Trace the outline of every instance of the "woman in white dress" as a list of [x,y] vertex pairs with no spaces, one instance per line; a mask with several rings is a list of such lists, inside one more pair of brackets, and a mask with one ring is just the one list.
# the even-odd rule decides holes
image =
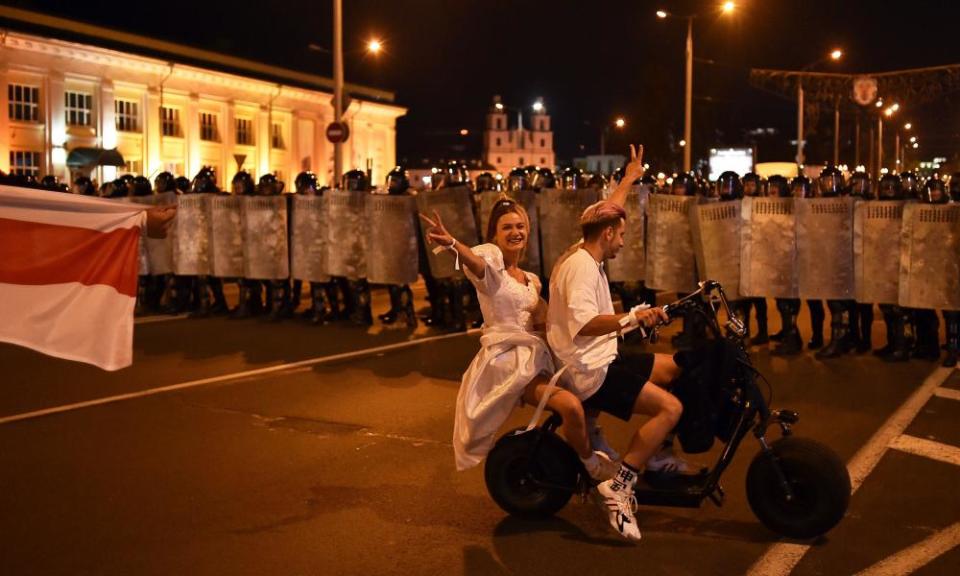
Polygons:
[[[504,197],[494,205],[486,233],[486,243],[472,248],[462,245],[446,230],[438,214],[433,219],[420,215],[429,227],[427,234],[430,242],[446,248],[463,264],[465,274],[476,288],[484,321],[481,348],[463,376],[457,400],[453,443],[457,468],[463,470],[479,464],[493,446],[498,430],[521,400],[536,406],[548,389],[555,366],[544,335],[547,305],[540,297],[541,284],[537,275],[521,270],[518,265],[529,239],[529,220],[522,206],[510,199]],[[563,417],[563,432],[567,441],[580,457],[591,476],[599,480],[609,477],[617,468],[604,453],[593,451],[588,438],[583,408],[576,396],[566,390],[553,388],[546,405]]]

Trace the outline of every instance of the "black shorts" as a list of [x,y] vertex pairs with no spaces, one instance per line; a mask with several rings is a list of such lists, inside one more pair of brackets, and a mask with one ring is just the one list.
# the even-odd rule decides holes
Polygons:
[[631,419],[636,401],[644,385],[650,378],[654,365],[655,354],[651,353],[630,353],[624,354],[622,350],[608,367],[606,376],[599,389],[582,403],[585,410],[599,410],[612,415],[627,422]]

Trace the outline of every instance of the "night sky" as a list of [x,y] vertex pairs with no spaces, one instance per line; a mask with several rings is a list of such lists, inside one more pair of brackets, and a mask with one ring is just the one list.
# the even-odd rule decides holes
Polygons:
[[[696,58],[694,78],[694,156],[704,156],[709,147],[757,145],[760,161],[792,159],[796,103],[747,85],[750,67],[798,69],[840,46],[847,54],[840,64],[824,63],[817,70],[853,73],[960,63],[960,20],[955,2],[832,0],[741,0],[734,16],[716,14],[717,1],[656,2],[615,0],[344,0],[346,80],[396,91],[397,102],[411,109],[398,123],[398,158],[414,165],[427,158],[480,156],[480,132],[492,95],[501,94],[507,106],[528,106],[540,96],[553,118],[558,162],[598,151],[601,127],[618,115],[627,118],[627,129],[608,137],[608,151],[622,150],[630,140],[647,144],[648,157],[657,169],[672,170],[681,163],[682,151],[674,145],[683,133],[683,76],[685,20],[658,20],[655,10],[702,14],[694,28]],[[119,3],[93,0],[11,2],[7,4],[311,72],[332,76],[331,55],[307,50],[308,43],[332,46],[332,2],[281,0],[253,3],[180,1]],[[903,102],[902,120],[914,122],[926,156],[953,156],[960,142],[960,94],[917,108]],[[808,139],[807,161],[820,163],[832,155],[832,117],[824,114]],[[363,54],[363,42],[372,35],[385,40],[386,53],[376,58]],[[852,162],[853,124],[843,117],[843,161]],[[749,130],[772,127],[776,133],[756,139]],[[468,138],[458,135],[462,127],[471,130]]]

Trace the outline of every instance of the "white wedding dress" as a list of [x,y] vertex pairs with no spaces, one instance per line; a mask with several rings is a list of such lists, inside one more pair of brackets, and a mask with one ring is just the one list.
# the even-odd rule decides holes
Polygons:
[[466,269],[465,274],[476,288],[484,322],[481,348],[463,376],[457,399],[453,443],[457,468],[463,470],[479,464],[494,444],[498,430],[518,404],[527,385],[539,374],[552,375],[555,364],[542,332],[536,332],[534,326],[543,326],[546,318],[546,302],[540,298],[540,279],[534,274],[526,272],[526,286],[506,273],[502,253],[495,244],[482,244],[471,249],[486,262],[483,280],[479,279]]

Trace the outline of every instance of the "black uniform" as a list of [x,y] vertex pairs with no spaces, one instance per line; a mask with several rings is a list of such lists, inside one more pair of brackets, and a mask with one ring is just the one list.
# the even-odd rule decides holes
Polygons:
[[[414,330],[417,326],[417,319],[414,308],[412,292],[408,284],[400,285],[391,284],[387,286],[390,299],[390,308],[386,313],[378,315],[378,319],[385,325],[390,325],[402,318],[408,327]],[[389,172],[386,178],[386,186],[388,195],[409,195],[410,191],[409,179],[406,170],[399,165]],[[491,175],[485,173],[494,183],[496,182]]]

